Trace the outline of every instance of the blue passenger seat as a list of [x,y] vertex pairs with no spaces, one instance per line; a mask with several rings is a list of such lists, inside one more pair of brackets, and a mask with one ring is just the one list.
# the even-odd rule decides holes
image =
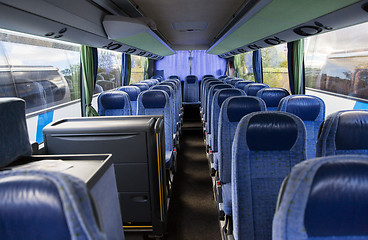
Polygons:
[[119,87],[117,90],[126,92],[129,96],[131,105],[132,113],[132,115],[136,115],[137,111],[137,101],[138,95],[139,95],[141,91],[138,87],[134,86],[122,86],[124,87]]
[[315,96],[305,95],[291,95],[293,96],[288,96],[282,99],[279,104],[278,110],[292,113],[296,115],[302,119],[305,125],[306,129],[306,153],[308,159],[316,157],[316,146],[318,135],[321,125],[324,120],[325,116],[325,105],[322,99]]
[[256,83],[253,81],[249,80],[246,80],[242,81],[237,81],[234,86],[236,86],[234,87],[240,89],[244,90],[245,86],[249,84]]
[[150,91],[145,91],[141,93],[138,97],[138,110],[137,115],[164,115],[165,144],[165,148],[166,154],[165,152],[166,167],[171,168],[175,157],[174,154],[174,149],[173,142],[174,144],[173,133],[172,115],[171,113],[169,95],[163,90],[148,90]]
[[368,156],[350,155],[337,155],[312,159],[301,163],[294,167],[280,190],[279,200],[276,213],[273,222],[273,239],[282,240],[296,239],[341,240],[368,239],[368,190],[367,186],[368,180]]
[[[291,113],[271,111],[269,112],[262,112],[250,113],[241,119],[236,130],[232,152],[232,178],[231,182],[232,186],[231,192],[232,194],[233,232],[235,240],[246,239],[271,239],[272,235],[272,220],[274,215],[278,192],[283,180],[294,165],[306,159],[305,152],[305,129],[304,124],[300,118]],[[228,192],[223,194],[228,198]]]
[[0,239],[26,239],[30,240],[49,239],[61,240],[72,239],[107,239],[105,235],[98,226],[96,212],[94,213],[88,192],[85,183],[78,178],[58,172],[54,172],[27,170],[15,170],[13,171],[5,171],[0,173],[0,224],[2,227],[0,233]]
[[145,91],[149,89],[149,85],[145,83],[135,83],[128,85],[131,86],[135,86],[139,88],[141,92]]
[[[243,90],[232,88],[228,88],[230,89],[221,89],[216,92],[213,98],[211,114],[212,114],[211,119],[211,134],[209,140],[210,142],[211,140],[211,149],[212,153],[209,154],[214,157],[210,157],[210,159],[211,163],[213,158],[215,158],[218,152],[218,133],[219,119],[221,107],[223,103],[227,98],[237,96],[245,96],[245,94]],[[216,166],[215,169],[217,169]]]
[[265,101],[267,108],[268,111],[276,111],[278,107],[280,100],[285,97],[291,94],[285,89],[281,88],[263,88],[257,92],[257,96]]
[[167,78],[168,79],[179,79],[177,80],[181,81],[180,77],[176,75],[172,75]]
[[329,115],[324,122],[319,136],[317,142],[316,156],[319,157],[332,155],[349,154],[355,154],[368,155],[368,110],[346,110],[344,111],[340,111]]
[[101,93],[98,97],[98,114],[101,116],[113,116],[132,115],[131,105],[129,96],[126,92],[120,91],[114,90],[116,91],[108,91]]
[[244,90],[248,97],[249,96],[257,96],[258,91],[264,88],[268,88],[270,87],[266,84],[260,83],[253,83],[246,85],[244,88]]
[[199,84],[197,76],[193,75],[189,75],[185,77],[184,82],[184,87],[183,104],[199,104]]

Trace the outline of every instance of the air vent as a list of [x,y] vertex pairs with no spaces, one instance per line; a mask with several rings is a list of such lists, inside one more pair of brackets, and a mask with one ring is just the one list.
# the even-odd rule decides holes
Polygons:
[[208,24],[208,22],[176,22],[172,23],[173,27],[176,31],[183,32],[198,32],[203,31],[207,28]]

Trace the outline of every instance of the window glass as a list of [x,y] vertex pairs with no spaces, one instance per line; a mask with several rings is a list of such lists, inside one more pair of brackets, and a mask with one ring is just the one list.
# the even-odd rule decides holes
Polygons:
[[263,82],[271,87],[277,87],[284,88],[290,91],[289,82],[288,72],[287,55],[287,44],[282,44],[264,49],[261,49],[262,58],[263,76]]
[[100,89],[104,91],[116,88],[123,85],[122,84],[121,68],[122,62],[122,53],[106,50],[98,49],[98,71],[96,85],[96,89]]
[[305,44],[306,87],[312,88],[359,98],[368,99],[368,30],[368,23],[364,23],[358,25],[307,38]]
[[145,66],[147,60],[149,60],[145,57],[143,57],[131,55],[131,72],[130,83],[135,83],[141,81],[145,79]]
[[26,113],[30,113],[74,100],[80,98],[80,79],[80,49],[79,45],[66,43],[59,41],[54,41],[47,39],[0,29],[0,96],[11,96],[23,98],[26,102]]
[[250,80],[255,81],[254,77],[252,60],[252,56],[253,56],[252,52],[248,52],[246,53],[240,54],[236,56],[235,57],[239,56],[239,60],[238,62],[239,66],[237,66],[238,72],[238,77],[246,80]]

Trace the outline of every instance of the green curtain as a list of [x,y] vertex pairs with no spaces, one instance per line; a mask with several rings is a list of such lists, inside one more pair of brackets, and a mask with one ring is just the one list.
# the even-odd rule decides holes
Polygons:
[[91,104],[93,96],[94,88],[94,73],[93,54],[92,47],[91,47],[83,45],[81,47],[81,58],[83,75],[84,89],[85,96],[86,102],[85,108],[87,117],[94,116],[98,116],[98,115],[97,111],[93,108]]
[[149,63],[149,59],[145,57],[144,58],[145,62],[144,63],[144,77],[145,79],[149,79],[148,74]]
[[123,59],[122,64],[123,68],[122,70],[124,74],[123,75],[124,81],[124,85],[127,86],[130,84],[131,72],[131,56],[128,54],[123,53]]
[[234,76],[239,77],[239,70],[241,66],[241,56],[243,55],[239,54],[237,55],[235,55],[234,58]]
[[294,82],[295,94],[302,94],[303,92],[303,74],[304,48],[304,39],[299,39],[301,40],[294,41],[293,48],[293,68]]

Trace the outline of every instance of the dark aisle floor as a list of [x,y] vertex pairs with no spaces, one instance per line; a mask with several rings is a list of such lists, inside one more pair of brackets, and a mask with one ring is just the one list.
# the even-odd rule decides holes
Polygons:
[[206,157],[205,148],[198,109],[186,109],[184,116],[184,124],[182,129],[181,148],[178,153],[178,164],[173,187],[172,200],[170,204],[169,217],[168,234],[167,239],[172,240],[189,239],[193,240],[197,239],[204,240],[208,239],[213,240],[221,239],[220,234],[215,201],[213,199],[212,186],[211,179],[209,174],[208,161]]

